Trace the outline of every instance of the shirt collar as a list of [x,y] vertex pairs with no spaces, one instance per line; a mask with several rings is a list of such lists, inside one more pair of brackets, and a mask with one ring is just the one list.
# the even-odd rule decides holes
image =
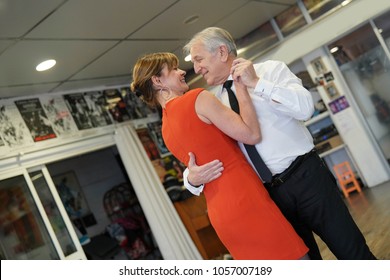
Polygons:
[[[223,87],[223,82],[222,84],[218,86],[218,90],[216,94],[217,97],[219,97],[223,94],[222,93],[225,89]],[[225,80],[233,80],[232,76],[230,74],[229,77]],[[232,86],[233,90],[234,88],[234,83]]]

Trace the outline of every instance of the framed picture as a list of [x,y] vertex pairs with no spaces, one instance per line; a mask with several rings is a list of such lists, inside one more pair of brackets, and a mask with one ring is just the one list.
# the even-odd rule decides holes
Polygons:
[[321,58],[319,58],[321,57],[317,58],[312,61],[311,60],[311,64],[317,75],[324,74],[326,71],[326,69],[323,62]]
[[345,96],[342,96],[333,101],[329,103],[328,102],[329,107],[331,110],[333,114],[335,114],[349,107],[349,104]]
[[333,81],[334,80],[334,76],[333,76],[332,72],[328,72],[324,74],[324,77],[327,82]]
[[75,172],[73,171],[69,171],[58,175],[52,176],[53,181],[56,187],[62,202],[71,220],[77,223],[82,223],[85,227],[97,224],[91,212]]
[[324,88],[330,100],[332,100],[340,96],[340,95],[334,83],[332,82],[329,83],[324,86]]

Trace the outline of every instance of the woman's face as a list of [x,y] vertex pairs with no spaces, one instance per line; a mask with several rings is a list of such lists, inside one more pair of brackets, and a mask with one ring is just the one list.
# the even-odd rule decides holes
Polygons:
[[161,72],[160,81],[163,87],[167,88],[168,89],[172,92],[181,94],[187,91],[188,91],[189,87],[185,80],[185,78],[186,72],[176,67],[169,71],[167,66],[166,64]]

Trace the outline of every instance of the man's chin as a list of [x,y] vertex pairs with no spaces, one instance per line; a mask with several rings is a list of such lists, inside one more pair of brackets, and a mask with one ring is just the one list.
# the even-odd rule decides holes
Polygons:
[[206,85],[213,86],[215,81],[213,79],[205,77],[204,75],[203,78],[206,82],[208,84]]

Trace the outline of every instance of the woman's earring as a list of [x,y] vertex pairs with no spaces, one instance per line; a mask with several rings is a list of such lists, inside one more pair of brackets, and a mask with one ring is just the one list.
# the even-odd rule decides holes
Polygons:
[[168,100],[169,98],[169,87],[168,89],[164,88],[161,88],[160,90],[160,94],[164,100]]

